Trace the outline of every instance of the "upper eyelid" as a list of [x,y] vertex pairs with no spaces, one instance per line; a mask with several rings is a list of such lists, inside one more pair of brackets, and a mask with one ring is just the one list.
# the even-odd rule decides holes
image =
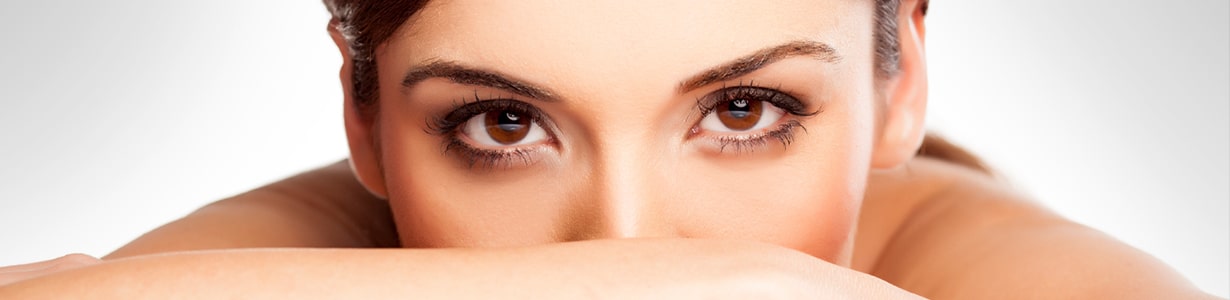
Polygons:
[[[497,109],[512,109],[528,114],[532,121],[547,130],[549,135],[553,136],[556,129],[553,123],[549,122],[548,117],[538,107],[524,101],[508,98],[482,99],[475,94],[475,101],[457,104],[444,115],[435,117],[428,123],[428,130],[439,135],[447,135],[472,118],[484,113],[489,113]],[[486,108],[478,108],[478,106],[490,106]]]
[[[449,113],[444,116],[447,118],[468,118],[481,113],[489,112],[495,109],[510,109],[517,110],[535,115],[539,113],[537,107],[519,100],[507,98],[496,98],[494,99],[478,99],[472,102],[461,104],[453,108]],[[478,108],[481,106],[486,106],[486,108]]]
[[696,107],[702,117],[710,113],[725,100],[722,96],[740,92],[750,93],[759,92],[775,93],[770,96],[785,96],[796,102],[797,108],[780,107],[784,103],[776,103],[767,99],[754,99],[768,102],[786,110],[789,114],[804,116],[811,116],[817,114],[822,111],[824,105],[819,105],[819,107],[812,111],[806,111],[808,108],[808,103],[798,97],[787,91],[782,90],[781,86],[773,87],[760,86],[753,82],[749,82],[745,84],[741,83],[731,86],[725,86],[697,98]]

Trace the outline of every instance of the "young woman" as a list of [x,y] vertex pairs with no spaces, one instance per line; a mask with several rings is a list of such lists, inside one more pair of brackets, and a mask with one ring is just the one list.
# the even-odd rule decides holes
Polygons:
[[[83,264],[91,266],[26,279],[0,288],[1,296],[87,295],[125,297],[191,293],[204,296],[364,297],[369,296],[510,297],[793,297],[1074,298],[1109,297],[1167,298],[1204,296],[1166,266],[1099,233],[1063,219],[1011,193],[971,156],[924,133],[927,82],[924,54],[926,1],[819,0],[769,3],[745,1],[562,2],[548,1],[336,1],[325,1],[335,18],[328,27],[343,57],[342,77],[351,160],[220,202],[152,232],[114,253],[103,263],[75,263],[81,256],[23,268],[55,271]],[[370,248],[399,246],[412,249],[311,249],[307,247]]]

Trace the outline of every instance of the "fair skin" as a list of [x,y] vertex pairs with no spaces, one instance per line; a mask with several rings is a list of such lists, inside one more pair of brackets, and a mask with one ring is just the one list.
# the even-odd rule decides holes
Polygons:
[[[843,1],[812,1],[766,6],[750,2],[708,3],[701,5],[691,2],[628,4],[487,2],[461,1],[428,6],[422,18],[412,19],[408,31],[388,42],[378,58],[382,77],[378,121],[365,121],[352,110],[347,116],[352,151],[356,165],[366,187],[389,199],[402,242],[411,247],[487,247],[516,246],[603,238],[676,237],[754,240],[796,249],[841,265],[849,265],[854,226],[867,175],[871,167],[895,168],[920,140],[923,99],[918,91],[894,91],[885,126],[900,125],[906,129],[882,129],[875,123],[876,97],[871,52],[872,18],[853,18],[825,26],[841,15],[871,16],[871,3]],[[477,97],[488,103],[523,103],[537,108],[543,117],[527,126],[543,134],[513,140],[517,146],[502,146],[486,131],[434,134],[424,126]],[[697,100],[727,95],[747,97],[764,112],[750,129],[735,132],[714,115],[698,113]],[[507,89],[458,82],[465,78],[447,78],[472,69],[495,74],[545,92],[536,99]],[[699,84],[689,83],[746,58],[771,60],[749,73]],[[475,158],[465,150],[441,151],[454,135],[465,148],[530,152],[503,158]],[[442,76],[424,78],[402,89],[403,75],[425,69]],[[767,135],[791,124],[790,145]],[[756,145],[724,145],[719,139],[746,137]],[[922,80],[920,68],[909,68],[900,80]],[[455,122],[483,123],[485,115],[464,115]],[[528,120],[530,112],[498,110],[473,113],[515,113]],[[635,22],[591,22],[601,18],[639,20]],[[800,105],[795,114],[784,110],[788,105]],[[901,89],[921,86],[902,82]],[[771,103],[772,96],[791,99]],[[743,96],[758,91],[772,95]],[[872,158],[877,151],[891,154]]]
[[[982,173],[940,161],[913,157],[923,135],[926,83],[923,44],[925,33],[918,2],[905,1],[898,17],[903,51],[902,73],[879,82],[872,73],[870,1],[799,1],[768,6],[735,2],[589,3],[538,1],[484,3],[457,0],[433,3],[378,53],[381,87],[379,118],[364,118],[348,100],[346,117],[356,181],[345,164],[334,165],[213,205],[154,231],[112,254],[107,262],[71,270],[27,266],[34,278],[0,288],[0,296],[58,295],[76,293],[119,296],[176,294],[308,297],[424,296],[431,297],[592,297],[594,293],[620,298],[747,297],[910,297],[908,292],[931,298],[1167,298],[1201,295],[1178,275],[1149,256],[1038,207]],[[481,99],[506,98],[534,105],[543,115],[547,139],[526,142],[530,156],[472,166],[461,154],[441,148],[448,135],[434,134],[423,125],[476,95]],[[758,130],[725,134],[696,109],[697,100],[729,87],[752,84],[789,94],[815,115],[785,113],[766,128],[794,121],[801,126],[787,147],[774,139],[733,151],[714,142],[724,136],[754,136]],[[534,99],[506,89],[431,77],[403,87],[404,74],[437,61],[496,73],[548,90],[555,100]],[[814,51],[784,57],[740,76],[681,90],[679,85],[716,66],[801,41]],[[320,250],[301,249],[194,251],[200,249],[267,247],[377,247],[397,244],[413,247],[474,247],[478,249]],[[482,147],[484,131],[450,131],[470,146]],[[347,63],[340,81],[349,86]],[[373,199],[366,190],[389,200]]]

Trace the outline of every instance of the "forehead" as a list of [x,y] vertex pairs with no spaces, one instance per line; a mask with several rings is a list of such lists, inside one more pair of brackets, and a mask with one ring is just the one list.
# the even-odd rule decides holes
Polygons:
[[800,40],[818,41],[832,46],[847,60],[870,60],[872,23],[871,0],[745,1],[718,0],[712,1],[568,1],[528,0],[510,1],[446,0],[431,2],[389,40],[384,52],[395,58],[395,64],[413,65],[435,60],[454,61],[510,72],[531,81],[586,83],[585,79],[598,79],[602,82],[621,80],[628,84],[677,81],[697,71],[767,47]]

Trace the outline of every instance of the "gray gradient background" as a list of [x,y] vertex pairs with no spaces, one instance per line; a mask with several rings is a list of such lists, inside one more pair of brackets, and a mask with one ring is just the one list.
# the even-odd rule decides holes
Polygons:
[[[318,1],[136,1],[51,1],[9,1],[0,12],[0,238],[0,266],[45,259],[72,252],[103,255],[142,233],[210,202],[346,156],[337,77],[339,60],[324,30],[327,16]],[[1230,170],[1230,5],[1227,1],[1033,1],[935,0],[928,22],[928,42],[931,77],[930,126],[985,158],[1018,187],[1060,213],[1111,234],[1167,262],[1208,292],[1228,296]]]

